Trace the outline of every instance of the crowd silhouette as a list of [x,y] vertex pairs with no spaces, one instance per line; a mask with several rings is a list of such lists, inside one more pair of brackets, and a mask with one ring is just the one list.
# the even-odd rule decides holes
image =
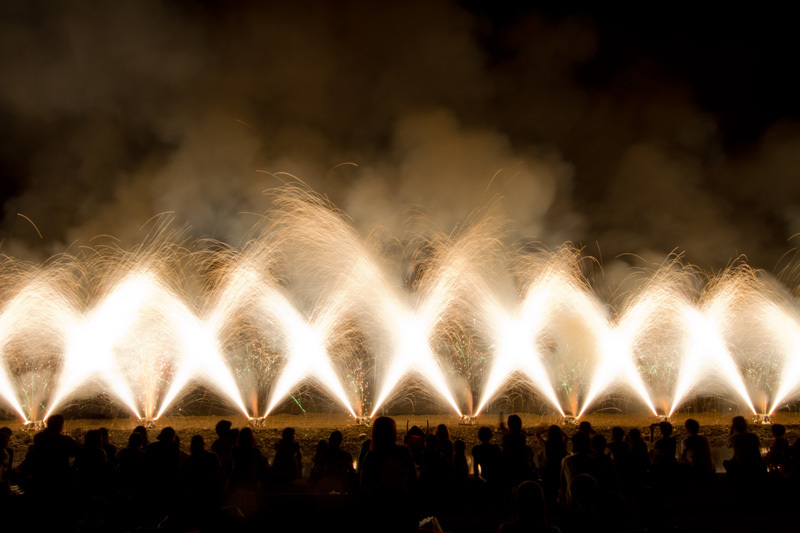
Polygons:
[[[343,527],[349,531],[383,531],[448,530],[517,532],[522,531],[675,531],[708,530],[703,520],[715,520],[720,509],[735,516],[737,504],[778,505],[797,497],[800,475],[800,438],[790,444],[783,424],[771,425],[772,440],[766,453],[743,417],[734,417],[726,443],[731,451],[718,474],[709,443],[696,419],[684,423],[686,437],[679,443],[668,421],[652,424],[648,441],[637,429],[612,428],[608,437],[584,421],[576,429],[553,425],[533,436],[524,431],[520,416],[511,415],[496,428],[476,427],[476,444],[468,451],[464,440],[452,440],[448,427],[442,423],[429,433],[414,425],[400,439],[395,421],[387,416],[375,419],[355,458],[343,446],[343,432],[335,431],[319,443],[306,473],[294,428],[284,428],[271,453],[261,449],[251,428],[235,428],[225,419],[216,424],[216,440],[207,446],[202,435],[193,435],[187,450],[172,427],[163,427],[151,442],[147,429],[139,425],[118,451],[105,428],[85,432],[81,443],[64,434],[64,417],[55,414],[47,419],[47,428],[36,434],[23,459],[13,457],[10,428],[0,428],[0,502],[6,525],[16,518],[59,531],[108,532],[161,530],[184,531],[245,531],[272,528],[300,531]],[[718,511],[703,511],[704,504]]]

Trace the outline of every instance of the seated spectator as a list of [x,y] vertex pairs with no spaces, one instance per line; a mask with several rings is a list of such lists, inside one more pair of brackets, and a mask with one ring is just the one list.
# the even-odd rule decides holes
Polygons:
[[672,424],[666,421],[659,422],[661,423],[651,425],[651,441],[654,427],[658,426],[661,437],[655,443],[651,454],[652,464],[659,467],[670,467],[676,463],[676,459],[677,443],[676,438],[672,436],[673,430]]
[[710,476],[714,474],[716,470],[712,460],[710,446],[708,440],[703,436],[699,434],[700,425],[696,420],[689,418],[684,424],[689,436],[682,441],[680,463],[688,466],[689,470],[690,476],[696,479]]
[[740,415],[733,418],[729,436],[726,443],[728,447],[733,449],[733,457],[729,460],[722,462],[730,479],[740,481],[751,481],[761,476],[767,470],[760,453],[760,441],[756,435],[748,431],[746,419]]
[[771,427],[771,432],[773,436],[773,440],[769,450],[765,458],[769,471],[778,474],[784,474],[788,473],[788,466],[790,459],[791,449],[788,441],[785,437],[786,429],[784,425],[780,424],[773,424]]

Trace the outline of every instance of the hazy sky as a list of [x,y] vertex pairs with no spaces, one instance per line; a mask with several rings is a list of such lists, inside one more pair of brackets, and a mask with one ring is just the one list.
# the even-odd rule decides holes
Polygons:
[[754,266],[774,270],[782,255],[795,247],[800,229],[800,140],[795,13],[703,9],[695,12],[664,3],[663,12],[570,8],[497,8],[501,2],[362,1],[296,2],[4,1],[0,5],[0,169],[3,253],[36,261],[99,234],[112,234],[131,244],[143,239],[141,226],[155,214],[170,211],[198,237],[208,236],[237,244],[270,202],[261,192],[281,185],[280,172],[297,176],[349,214],[363,231],[379,223],[400,232],[407,205],[420,204],[441,228],[450,229],[475,209],[498,200],[517,237],[555,246],[570,239],[609,259],[628,252],[656,260],[675,250],[703,268],[720,268],[742,253]]

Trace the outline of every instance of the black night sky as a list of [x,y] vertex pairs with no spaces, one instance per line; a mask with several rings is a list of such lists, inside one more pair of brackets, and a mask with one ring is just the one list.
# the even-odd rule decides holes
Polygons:
[[742,253],[753,266],[775,272],[790,263],[800,229],[800,135],[798,96],[796,13],[753,8],[692,7],[676,3],[574,7],[483,1],[446,2],[120,2],[8,1],[0,2],[0,173],[3,253],[37,262],[100,234],[113,234],[129,245],[143,239],[141,225],[159,212],[174,211],[177,224],[189,223],[193,237],[211,237],[239,245],[256,214],[270,208],[263,191],[282,184],[273,174],[284,172],[297,176],[350,215],[364,232],[380,222],[400,233],[406,205],[423,205],[441,228],[451,228],[475,209],[499,199],[517,237],[554,246],[570,240],[603,257],[608,266],[629,264],[631,253],[657,263],[673,250],[704,269],[721,269]]

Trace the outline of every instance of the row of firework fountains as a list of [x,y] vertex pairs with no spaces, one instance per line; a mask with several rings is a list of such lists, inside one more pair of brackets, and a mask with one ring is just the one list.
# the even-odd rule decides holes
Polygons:
[[503,239],[505,224],[488,210],[477,214],[452,234],[434,231],[415,218],[401,240],[376,231],[362,237],[346,216],[309,191],[289,186],[272,194],[272,207],[241,248],[215,242],[182,240],[165,220],[153,227],[144,243],[131,249],[102,245],[61,254],[38,266],[3,256],[0,292],[0,405],[28,422],[40,421],[72,402],[101,397],[117,403],[139,419],[154,420],[178,408],[189,393],[201,387],[252,420],[262,419],[291,401],[303,408],[297,393],[311,389],[362,421],[401,401],[424,399],[470,420],[513,392],[528,391],[548,410],[563,417],[578,417],[612,397],[626,397],[656,416],[668,416],[697,397],[720,397],[737,403],[757,415],[768,415],[800,397],[800,314],[788,289],[742,263],[709,277],[671,257],[655,270],[631,272],[633,289],[604,302],[590,279],[592,260],[570,245],[554,251],[512,246]]

